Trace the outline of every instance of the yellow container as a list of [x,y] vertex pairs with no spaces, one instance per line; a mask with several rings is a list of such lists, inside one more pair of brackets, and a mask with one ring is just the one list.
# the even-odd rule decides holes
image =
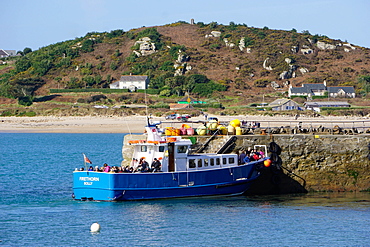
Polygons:
[[240,127],[235,127],[235,131],[236,135],[242,135],[242,131]]
[[228,125],[227,132],[229,135],[234,135],[235,133],[235,127],[231,125]]
[[190,126],[186,124],[182,124],[182,128],[186,128],[184,129],[190,128]]
[[167,136],[171,136],[173,132],[172,131],[172,127],[166,127],[165,130],[165,135]]
[[207,124],[207,128],[210,130],[216,130],[218,125],[217,121],[215,120],[210,120]]
[[227,128],[222,125],[218,125],[218,127],[217,128],[221,131],[219,133],[223,135],[226,135],[227,133]]
[[179,129],[174,129],[173,131],[173,135],[176,136],[180,136],[181,134],[181,130]]
[[233,119],[235,120],[230,121],[230,125],[234,127],[240,127],[240,121],[237,119]]
[[205,135],[206,135],[207,131],[206,127],[204,126],[200,126],[202,127],[198,127],[196,131],[198,135],[202,135],[200,136]]

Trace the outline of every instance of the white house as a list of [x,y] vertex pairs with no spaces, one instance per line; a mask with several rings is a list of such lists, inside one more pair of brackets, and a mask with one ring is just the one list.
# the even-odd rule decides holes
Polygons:
[[302,84],[302,87],[294,87],[290,86],[288,93],[289,97],[294,96],[305,96],[309,97],[316,96],[324,96],[326,92],[327,93],[329,97],[334,97],[332,98],[340,97],[351,98],[355,98],[355,91],[353,86],[342,86],[328,87],[327,88],[326,83],[325,80],[323,84]]
[[14,50],[6,50],[0,49],[0,58],[12,56],[16,56],[16,51]]
[[120,80],[110,84],[110,89],[128,89],[131,91],[135,91],[138,89],[147,89],[149,84],[149,80],[148,76],[138,75],[123,75],[125,76],[121,76]]

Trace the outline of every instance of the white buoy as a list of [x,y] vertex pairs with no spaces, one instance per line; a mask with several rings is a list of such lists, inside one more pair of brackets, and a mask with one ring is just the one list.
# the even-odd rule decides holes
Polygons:
[[100,228],[100,224],[96,222],[97,223],[93,223],[90,228],[90,231],[94,233],[100,232],[101,226]]

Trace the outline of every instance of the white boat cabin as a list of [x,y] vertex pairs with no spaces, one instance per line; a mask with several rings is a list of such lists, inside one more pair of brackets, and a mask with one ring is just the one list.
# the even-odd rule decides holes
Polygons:
[[190,140],[181,138],[181,136],[170,136],[165,139],[159,135],[158,131],[159,130],[152,126],[150,127],[146,127],[148,136],[146,140],[140,140],[130,141],[129,144],[134,146],[133,158],[138,160],[145,159],[150,166],[154,159],[155,158],[161,162],[161,172],[168,172],[193,171],[201,170],[214,169],[226,167],[237,166],[238,164],[238,158],[237,154],[189,154],[190,148],[192,144]]

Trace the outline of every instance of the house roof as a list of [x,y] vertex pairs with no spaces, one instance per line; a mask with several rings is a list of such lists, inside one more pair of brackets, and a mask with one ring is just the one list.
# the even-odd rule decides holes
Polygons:
[[118,86],[119,85],[119,81],[117,81],[108,85],[112,86]]
[[294,87],[290,88],[290,92],[294,94],[304,94],[304,93],[308,94],[312,94],[314,92],[312,91],[317,91],[326,90],[326,86],[323,84],[313,83],[310,83],[306,84],[302,84],[302,87]]
[[311,102],[306,102],[303,104],[307,107],[328,107],[333,106],[331,107],[339,106],[345,106],[349,107],[351,105],[347,102],[331,101],[312,102],[310,101]]
[[290,87],[290,92],[293,93],[297,94],[298,93],[307,93],[307,89],[303,87],[292,87],[291,89]]
[[302,87],[306,88],[308,90],[326,90],[326,86],[324,84],[314,83],[309,83],[307,84],[303,84]]
[[346,87],[336,86],[338,87],[327,87],[328,92],[331,93],[336,93],[340,90],[342,89],[344,92],[349,93],[355,93],[354,87],[350,86]]
[[125,76],[121,76],[120,81],[124,81],[128,82],[133,81],[143,81],[147,80],[148,76],[142,75],[123,75]]
[[9,56],[9,54],[5,51],[2,49],[0,49],[0,57]]
[[188,104],[178,104],[172,103],[174,104],[169,104],[171,110],[184,109],[193,109],[193,106],[192,106]]
[[280,106],[285,104],[286,103],[290,101],[291,101],[293,100],[282,98],[280,99],[278,99],[272,102],[267,106],[271,107]]

